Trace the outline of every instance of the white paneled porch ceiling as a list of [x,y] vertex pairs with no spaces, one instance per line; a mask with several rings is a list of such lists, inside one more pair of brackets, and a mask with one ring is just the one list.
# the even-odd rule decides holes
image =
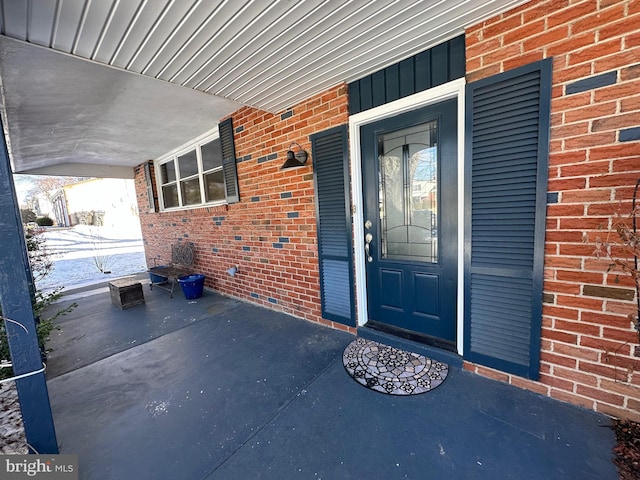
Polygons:
[[15,172],[110,176],[131,176],[131,167],[166,152],[215,127],[219,119],[245,104],[276,112],[341,82],[350,82],[462,33],[465,27],[525,2],[521,0],[83,0],[0,0],[0,77],[2,81],[2,110],[9,136],[13,166]]

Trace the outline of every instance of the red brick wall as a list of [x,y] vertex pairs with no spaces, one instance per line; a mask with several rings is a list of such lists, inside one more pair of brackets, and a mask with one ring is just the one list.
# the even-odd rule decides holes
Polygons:
[[[466,30],[467,78],[469,82],[548,57],[554,57],[549,179],[552,202],[548,206],[540,382],[534,382],[469,363],[464,368],[566,401],[609,414],[640,419],[640,349],[628,314],[633,311],[635,293],[630,279],[607,272],[607,262],[594,256],[597,240],[606,238],[616,211],[629,212],[633,186],[640,175],[640,143],[632,129],[640,126],[640,0],[551,0],[530,2]],[[343,328],[321,318],[319,294],[312,160],[303,169],[279,171],[289,145],[294,140],[310,151],[309,134],[347,122],[347,89],[343,84],[276,115],[246,106],[233,114],[241,202],[237,204],[164,213],[148,213],[143,167],[135,169],[140,213],[149,265],[155,256],[165,262],[170,256],[170,245],[179,238],[196,244],[196,268],[207,275],[207,286],[226,294],[314,321]],[[608,80],[576,93],[576,82],[604,75]],[[239,274],[233,279],[224,272],[233,265],[239,265]]]
[[[628,316],[634,309],[634,289],[630,278],[607,272],[608,262],[594,257],[597,239],[606,239],[615,212],[629,213],[633,187],[640,176],[640,143],[631,128],[640,126],[640,1],[634,0],[551,0],[531,2],[468,29],[466,33],[467,79],[472,81],[547,57],[553,57],[553,77],[549,180],[549,192],[557,192],[557,203],[548,204],[547,221],[541,367],[539,384],[470,364],[466,368],[573,403],[613,415],[640,419],[640,352],[637,335]],[[613,83],[573,94],[574,82],[609,72]]]
[[[275,114],[249,107],[242,108],[232,115],[236,151],[241,202],[227,206],[209,207],[161,213],[148,213],[148,203],[144,181],[144,168],[140,165],[136,170],[137,191],[141,222],[148,264],[153,265],[154,257],[161,263],[170,260],[170,245],[180,239],[195,243],[196,269],[206,275],[206,286],[228,295],[307,319],[344,329],[348,328],[321,318],[312,157],[304,168],[280,171],[290,144],[295,141],[311,154],[309,135],[348,122],[346,85],[340,85],[301,103],[286,111]],[[236,264],[240,272],[232,278],[225,271]],[[222,119],[212,118],[212,124]]]

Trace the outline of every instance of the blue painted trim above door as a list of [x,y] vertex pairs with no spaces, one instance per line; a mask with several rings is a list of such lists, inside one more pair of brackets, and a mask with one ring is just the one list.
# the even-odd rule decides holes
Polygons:
[[353,115],[361,112],[460,78],[465,76],[465,38],[463,34],[445,42],[353,82],[348,85],[349,107],[349,114]]

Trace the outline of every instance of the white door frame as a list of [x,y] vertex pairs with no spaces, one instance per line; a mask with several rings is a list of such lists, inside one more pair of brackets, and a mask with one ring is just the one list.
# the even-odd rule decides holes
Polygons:
[[357,315],[357,326],[363,326],[368,322],[366,276],[366,265],[364,255],[364,208],[361,161],[361,148],[360,127],[367,124],[449,99],[457,98],[458,118],[458,171],[457,175],[458,191],[458,249],[457,322],[457,353],[463,355],[464,297],[464,142],[465,79],[461,78],[416,94],[349,116],[349,126],[352,196],[354,230]]

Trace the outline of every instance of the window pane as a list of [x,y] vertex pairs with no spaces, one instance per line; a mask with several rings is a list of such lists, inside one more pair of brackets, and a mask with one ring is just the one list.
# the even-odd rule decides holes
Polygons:
[[208,143],[201,146],[201,150],[203,166],[203,171],[210,170],[222,166],[222,157],[219,138],[212,141]]
[[182,201],[183,205],[192,205],[202,203],[201,197],[200,188],[199,178],[197,177],[192,179],[180,182],[181,188]]
[[196,152],[197,151],[193,150],[184,155],[178,157],[178,165],[181,179],[194,175],[198,173],[198,169]]
[[382,135],[378,140],[380,167],[380,208],[382,227],[382,250],[383,258],[438,263],[437,225],[438,221],[438,176],[437,121],[432,121],[425,124]]
[[169,183],[176,180],[175,171],[174,161],[172,160],[165,163],[160,166],[161,178],[161,183],[164,184]]
[[164,208],[170,208],[179,206],[178,201],[178,196],[177,187],[176,183],[171,185],[163,186],[162,189],[164,204]]
[[207,202],[219,200],[224,200],[225,198],[224,178],[222,170],[210,173],[204,176],[205,181],[206,199]]

